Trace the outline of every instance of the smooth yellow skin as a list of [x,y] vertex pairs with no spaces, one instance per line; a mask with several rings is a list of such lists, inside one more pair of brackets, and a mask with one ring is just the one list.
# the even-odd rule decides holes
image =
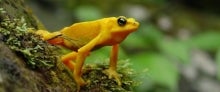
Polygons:
[[[139,26],[139,23],[132,18],[128,18],[121,16],[119,18],[123,18],[127,20],[126,24],[122,26],[118,24],[118,19],[119,17],[113,17],[105,18],[93,21],[84,22],[78,23],[76,23],[68,27],[66,27],[59,31],[51,33],[45,30],[38,30],[36,33],[42,36],[42,39],[47,40],[49,40],[59,38],[63,40],[61,45],[73,50],[73,52],[67,54],[62,56],[61,59],[64,64],[70,69],[73,71],[73,75],[75,80],[78,85],[78,92],[81,86],[85,85],[87,83],[81,78],[82,73],[82,69],[85,59],[88,55],[90,51],[96,48],[104,46],[112,46],[112,50],[110,56],[110,68],[104,71],[109,77],[110,78],[114,77],[119,86],[120,85],[121,85],[120,79],[118,73],[116,72],[118,49],[119,44],[132,32],[136,31]],[[51,42],[52,44],[55,42]]]

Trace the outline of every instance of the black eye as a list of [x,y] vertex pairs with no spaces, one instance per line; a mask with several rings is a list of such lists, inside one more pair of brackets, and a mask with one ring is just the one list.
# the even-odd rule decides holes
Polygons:
[[125,18],[121,17],[119,17],[117,21],[119,26],[123,26],[126,25],[127,21]]

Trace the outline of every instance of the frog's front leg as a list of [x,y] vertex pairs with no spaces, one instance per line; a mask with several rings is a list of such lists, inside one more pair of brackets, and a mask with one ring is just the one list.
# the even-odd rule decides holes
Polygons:
[[110,80],[112,77],[116,79],[116,83],[117,81],[118,85],[121,85],[120,77],[118,73],[116,72],[117,70],[117,64],[118,50],[119,44],[114,45],[112,46],[112,50],[110,56],[110,65],[109,69],[105,70],[104,73],[105,73],[109,76]]

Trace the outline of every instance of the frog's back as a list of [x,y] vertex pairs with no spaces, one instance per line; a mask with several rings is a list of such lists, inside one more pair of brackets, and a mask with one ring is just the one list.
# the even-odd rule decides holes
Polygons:
[[61,30],[62,36],[64,39],[64,43],[66,46],[67,47],[71,49],[77,50],[79,48],[83,46],[93,39],[99,34],[101,30],[100,31],[100,26],[99,22],[95,21],[91,21],[89,22],[85,22],[73,24],[73,25],[69,27],[65,27],[65,28]]

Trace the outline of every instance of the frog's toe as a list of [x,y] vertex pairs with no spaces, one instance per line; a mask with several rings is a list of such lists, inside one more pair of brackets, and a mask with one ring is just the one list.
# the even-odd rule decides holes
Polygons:
[[75,80],[77,84],[77,85],[82,86],[86,85],[86,83],[81,77],[77,79],[75,79]]
[[104,72],[107,76],[108,74],[109,79],[114,78],[115,78],[115,79],[119,86],[121,86],[120,74],[119,74],[114,70],[110,69],[106,69],[105,71],[104,69]]
[[75,78],[75,79],[77,86],[77,92],[79,92],[82,85],[83,86],[87,84],[81,77],[79,78]]

